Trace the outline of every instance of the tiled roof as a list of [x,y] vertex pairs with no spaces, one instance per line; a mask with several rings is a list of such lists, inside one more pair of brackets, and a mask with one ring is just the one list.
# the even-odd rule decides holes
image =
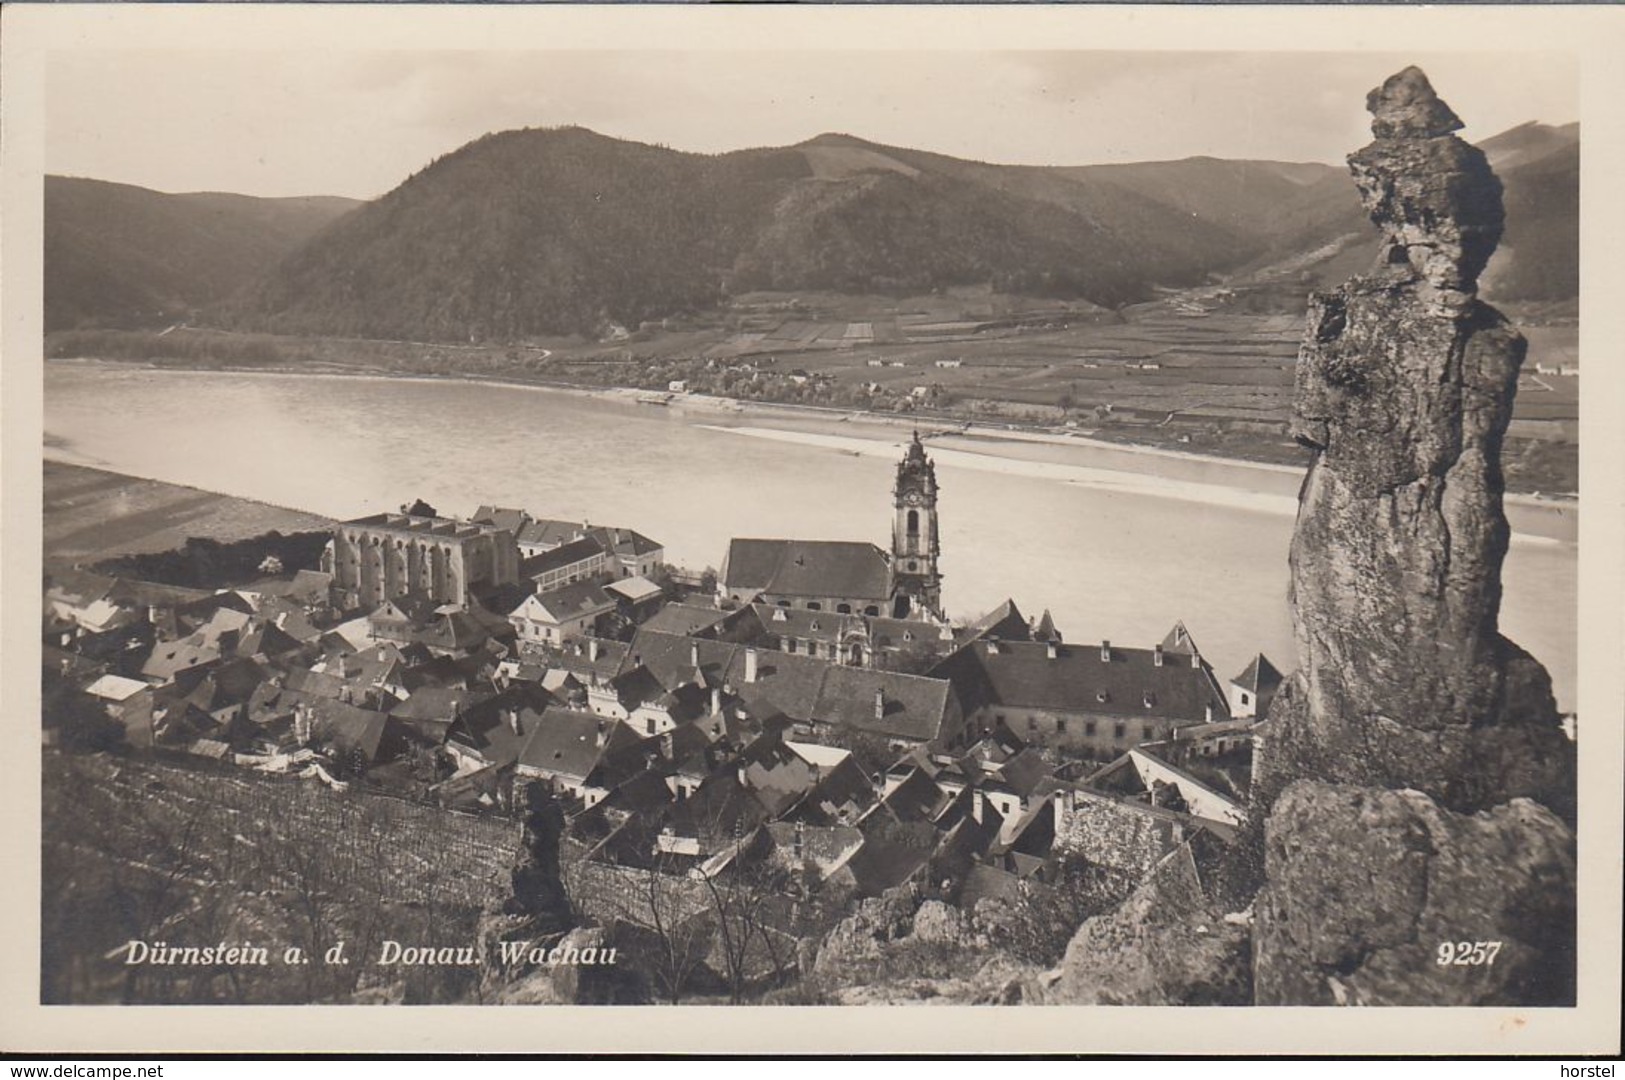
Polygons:
[[721,610],[714,607],[682,603],[670,603],[641,624],[646,631],[680,635],[689,635],[714,627],[728,620],[735,613]]
[[662,590],[660,586],[646,578],[638,576],[613,581],[604,587],[608,591],[619,595],[633,603],[639,603],[661,595]]
[[1256,694],[1265,694],[1277,689],[1284,677],[1263,654],[1259,652],[1243,671],[1232,679],[1233,683]]
[[525,559],[520,563],[519,572],[522,577],[534,578],[549,572],[559,570],[604,554],[604,547],[595,537],[587,536]]
[[885,736],[927,741],[937,738],[950,709],[952,688],[947,680],[890,672],[827,664],[827,671],[815,709],[815,719]]
[[477,510],[470,520],[476,523],[488,524],[496,528],[516,533],[531,519],[525,510],[482,505]]
[[1012,599],[1008,599],[966,627],[965,636],[967,640],[973,640],[986,636],[996,637],[1002,640],[1030,640],[1030,627]]
[[1102,645],[1056,645],[1052,658],[1050,645],[1034,642],[1003,642],[994,652],[984,641],[965,645],[931,673],[952,680],[967,713],[986,704],[1197,722],[1203,720],[1210,704],[1218,718],[1227,715],[1225,704],[1205,666],[1193,668],[1187,660],[1168,660],[1157,666],[1153,650],[1110,647],[1110,661],[1102,660]]
[[444,721],[449,723],[465,711],[495,695],[488,691],[433,687],[424,687],[414,692],[405,700],[390,710],[390,714],[398,719],[417,721]]
[[1199,650],[1182,621],[1177,621],[1161,642],[1161,646],[1165,653],[1177,653],[1188,657]]
[[519,752],[517,764],[549,774],[583,781],[597,764],[605,748],[598,743],[601,729],[607,746],[609,733],[619,722],[598,717],[590,713],[553,706],[544,711]]
[[[574,619],[600,614],[614,609],[615,605],[598,583],[593,581],[581,581],[544,593],[537,594],[529,604],[543,616],[555,623],[561,623]],[[525,605],[521,605],[520,611],[524,611]]]
[[310,704],[314,714],[312,729],[317,738],[331,742],[343,750],[359,749],[369,761],[377,759],[388,722],[386,714],[329,699],[313,699]]
[[891,573],[886,555],[878,546],[866,542],[747,539],[732,539],[725,566],[724,584],[728,590],[814,597],[845,597],[883,602],[891,598]]
[[526,545],[545,545],[556,546],[568,543],[580,537],[584,528],[583,523],[545,519],[531,520],[520,528],[516,538],[518,543]]
[[54,594],[67,603],[84,606],[108,596],[117,583],[116,579],[89,571],[73,568],[51,571],[46,575],[45,582],[48,594]]
[[594,527],[588,531],[600,540],[606,550],[611,551],[621,556],[640,557],[663,550],[663,545],[633,530],[603,527]]

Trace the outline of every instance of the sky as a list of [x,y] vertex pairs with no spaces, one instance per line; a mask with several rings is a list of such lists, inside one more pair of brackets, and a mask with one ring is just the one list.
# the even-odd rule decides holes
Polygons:
[[228,191],[261,196],[330,195],[373,199],[434,159],[490,131],[578,124],[607,135],[704,153],[795,143],[832,130],[886,143],[998,163],[1070,165],[1207,156],[1335,163],[1370,139],[1363,97],[1387,75],[1410,63],[1420,64],[1467,125],[1464,136],[1479,140],[1529,120],[1558,124],[1580,119],[1573,58],[1563,54],[1039,51],[655,51],[549,52],[244,50],[57,52],[46,69],[46,171],[130,183],[163,191]]

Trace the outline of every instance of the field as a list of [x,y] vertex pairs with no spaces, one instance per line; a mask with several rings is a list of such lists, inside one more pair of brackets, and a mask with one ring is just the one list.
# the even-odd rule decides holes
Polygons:
[[[366,1000],[369,994],[423,1001],[464,999],[472,990],[473,973],[461,969],[427,968],[402,973],[370,963],[385,938],[409,944],[460,946],[472,944],[474,921],[483,905],[506,894],[508,873],[518,842],[517,822],[466,816],[374,795],[334,793],[312,782],[266,777],[238,769],[103,755],[77,756],[47,750],[43,761],[42,1001],[86,1003],[236,1002],[251,1003]],[[133,939],[176,946],[250,943],[271,949],[269,966],[164,967],[123,965],[125,944]],[[351,964],[325,965],[320,958],[341,940]],[[316,959],[302,965],[282,963],[283,950],[291,944]]]
[[43,535],[46,565],[92,562],[115,555],[166,551],[182,547],[189,538],[204,537],[224,542],[249,538],[274,529],[286,533],[327,528],[331,522],[310,514],[182,486],[130,477],[55,461],[44,462]]
[[[1111,312],[1085,304],[1033,301],[972,289],[908,298],[759,294],[738,297],[725,310],[631,328],[603,341],[560,339],[519,344],[457,346],[233,335],[189,328],[139,339],[108,332],[57,335],[50,355],[122,357],[189,366],[421,374],[705,394],[747,400],[1077,431],[1100,438],[1252,460],[1302,464],[1304,455],[1287,434],[1302,319],[1280,298],[1212,286],[1163,294],[1157,301]],[[1531,344],[1505,455],[1510,489],[1562,494],[1578,489],[1577,328],[1569,321],[1532,316],[1525,330]]]

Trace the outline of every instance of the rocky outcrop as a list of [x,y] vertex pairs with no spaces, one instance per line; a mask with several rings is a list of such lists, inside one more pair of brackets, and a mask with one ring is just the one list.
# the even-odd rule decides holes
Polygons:
[[1072,940],[1047,999],[1050,1003],[1092,1005],[1240,1005],[1252,1002],[1249,956],[1250,940],[1246,919],[1226,916],[1211,905],[1205,895],[1188,846],[1182,846],[1165,857],[1135,892],[1118,909],[1086,920]]
[[1278,800],[1268,833],[1269,886],[1260,899],[1256,985],[1260,1004],[1461,1005],[1573,1004],[1575,935],[1573,841],[1566,827],[1548,810],[1524,798],[1473,816],[1444,811],[1417,791],[1392,792],[1307,781],[1292,784]]
[[1407,68],[1370,93],[1375,141],[1349,158],[1363,202],[1386,240],[1379,269],[1312,300],[1297,375],[1294,432],[1317,453],[1303,486],[1291,554],[1291,600],[1300,668],[1275,697],[1256,748],[1255,814],[1264,812],[1264,884],[1255,904],[1253,961],[1257,1004],[1557,1005],[1573,1000],[1575,763],[1543,666],[1498,632],[1502,565],[1509,539],[1499,458],[1526,343],[1498,312],[1476,299],[1477,280],[1501,236],[1501,189],[1482,153],[1451,134],[1462,125],[1416,68]]
[[1544,668],[1498,632],[1502,563],[1508,546],[1500,456],[1526,343],[1499,313],[1475,298],[1476,282],[1502,231],[1501,189],[1482,153],[1451,134],[1461,123],[1416,68],[1408,68],[1386,82],[1368,98],[1376,140],[1349,158],[1363,201],[1387,241],[1382,266],[1330,293],[1313,296],[1297,373],[1294,433],[1317,452],[1302,490],[1291,555],[1293,615],[1300,667],[1271,707],[1259,784],[1266,798],[1297,777],[1424,791],[1449,809],[1470,812],[1525,795],[1573,817],[1573,760]]

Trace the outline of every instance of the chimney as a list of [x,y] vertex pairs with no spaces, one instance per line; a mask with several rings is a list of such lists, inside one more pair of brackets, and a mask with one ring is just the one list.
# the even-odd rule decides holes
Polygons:
[[754,647],[747,647],[745,651],[745,683],[756,683],[758,676],[758,665],[759,661],[758,650]]
[[1191,653],[1191,667],[1198,670],[1201,666],[1201,659],[1200,655],[1193,646]]
[[722,708],[722,703],[721,688],[712,686],[710,698],[710,713],[715,714],[720,713]]
[[608,734],[608,723],[604,720],[599,720],[597,727],[595,742],[595,746],[601,749],[606,745]]
[[1100,652],[1100,657],[1103,662],[1111,662],[1111,648],[1109,639],[1102,641]]
[[989,638],[986,643],[986,650],[989,655],[998,655],[1000,652],[1000,646],[998,640],[994,638]]
[[1161,667],[1164,663],[1164,654],[1161,644],[1154,645],[1153,656],[1153,663],[1155,667]]
[[1046,642],[1046,654],[1048,659],[1053,660],[1058,659],[1058,648],[1057,643],[1053,640]]
[[588,640],[588,657],[590,661],[595,662],[599,659],[599,644],[597,638],[593,638]]
[[1205,706],[1204,715],[1204,723],[1213,723],[1214,712],[1212,705],[1209,704]]
[[517,709],[504,709],[503,712],[505,721],[510,730],[516,735],[522,734],[520,719],[520,715]]
[[973,793],[972,810],[972,817],[977,823],[981,823],[984,818],[985,806],[985,796],[983,790],[977,789]]
[[885,700],[883,690],[877,689],[875,694],[874,703],[874,714],[877,721],[884,719],[885,713]]
[[700,649],[697,641],[691,641],[690,656],[690,666],[696,669],[700,668]]

